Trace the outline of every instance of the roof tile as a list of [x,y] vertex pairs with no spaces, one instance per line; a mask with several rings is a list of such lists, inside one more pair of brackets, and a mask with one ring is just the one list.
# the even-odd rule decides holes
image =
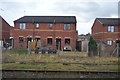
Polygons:
[[55,23],[53,22],[58,23],[76,23],[76,17],[74,16],[24,16],[20,18],[14,21],[14,22],[19,23]]

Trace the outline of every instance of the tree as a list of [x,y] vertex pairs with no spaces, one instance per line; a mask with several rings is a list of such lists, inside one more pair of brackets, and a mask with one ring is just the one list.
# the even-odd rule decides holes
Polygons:
[[97,52],[97,44],[95,40],[94,40],[92,36],[91,35],[89,41],[88,45],[89,49],[88,56],[92,57],[93,55],[94,57]]

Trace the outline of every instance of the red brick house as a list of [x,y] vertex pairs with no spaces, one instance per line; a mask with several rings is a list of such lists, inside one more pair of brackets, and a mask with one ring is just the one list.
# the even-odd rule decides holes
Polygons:
[[118,25],[118,18],[96,18],[93,25],[91,29],[92,29],[92,35],[94,39],[100,41],[104,42],[107,46],[107,48],[106,46],[107,50],[112,51],[115,49],[116,45],[116,40],[120,40],[120,25]]
[[5,42],[9,41],[10,35],[10,30],[11,26],[0,16],[0,41],[5,41],[3,42],[7,41]]
[[77,34],[76,29],[76,17],[74,16],[26,16],[22,17],[14,21],[14,29],[13,29],[11,37],[15,38],[14,39],[14,48],[17,49],[20,47],[20,44],[24,44],[22,45],[23,49],[27,49],[27,45],[28,41],[37,41],[39,40],[43,42],[44,46],[55,48],[58,48],[58,44],[60,44],[60,49],[62,50],[66,47],[71,47],[73,51],[74,49],[75,51],[76,45],[76,38]]

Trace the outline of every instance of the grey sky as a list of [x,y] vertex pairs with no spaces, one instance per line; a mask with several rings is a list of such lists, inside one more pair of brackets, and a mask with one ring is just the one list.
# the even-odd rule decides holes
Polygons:
[[91,28],[93,23],[95,19],[95,18],[106,17],[118,17],[118,1],[120,0],[83,0],[85,1],[81,0],[11,0],[0,0],[0,15],[12,26],[14,26],[13,21],[25,15],[29,15],[46,16],[69,16],[76,16],[77,20],[77,29],[79,32],[79,34],[85,34],[89,32],[91,32]]

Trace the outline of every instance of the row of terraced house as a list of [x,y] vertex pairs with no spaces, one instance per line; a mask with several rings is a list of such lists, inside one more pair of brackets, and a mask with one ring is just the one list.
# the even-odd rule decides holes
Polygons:
[[[77,21],[75,16],[24,16],[14,21],[14,27],[11,27],[1,16],[1,22],[3,22],[1,26],[2,36],[0,40],[7,43],[8,39],[13,49],[19,49],[22,44],[22,49],[27,49],[28,47],[28,41],[32,42],[35,41],[39,41],[39,40],[43,42],[44,46],[51,47],[56,49],[60,48],[60,50],[63,50],[67,48],[71,49],[73,51],[77,50],[79,48],[75,45],[79,45],[76,43],[78,43],[77,36],[78,38],[78,33],[76,29],[76,27]],[[96,41],[100,41],[104,43],[107,47],[107,50],[114,50],[114,49],[116,46],[116,41],[119,40],[120,40],[120,27],[118,23],[118,18],[96,18],[93,25],[91,29],[92,33],[91,31],[92,34],[91,34]]]

